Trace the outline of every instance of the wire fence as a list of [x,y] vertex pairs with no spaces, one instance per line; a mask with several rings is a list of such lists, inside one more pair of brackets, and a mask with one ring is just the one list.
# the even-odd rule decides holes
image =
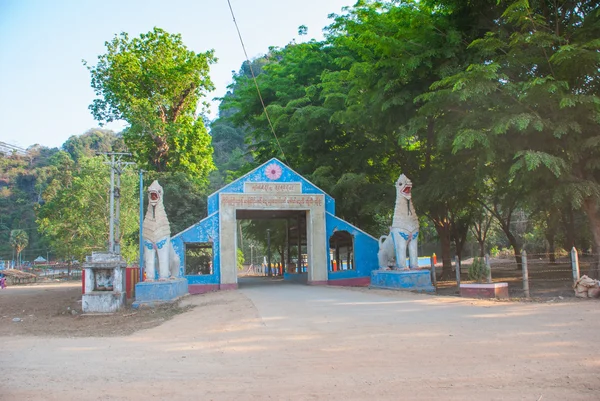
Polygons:
[[5,270],[0,270],[0,273],[4,272],[6,276],[6,283],[11,285],[20,284],[28,284],[49,281],[82,281],[82,270],[79,265],[70,265],[72,266],[56,264],[58,265],[40,266],[36,267],[20,266],[13,270],[18,270],[16,273],[24,272],[29,274],[12,274]]
[[61,270],[51,269],[47,271],[38,273],[38,280],[42,279],[51,280],[81,280],[82,274],[82,270],[79,268],[71,268],[69,272],[68,269]]
[[[550,261],[547,254],[529,254],[523,252],[519,261],[514,256],[510,259],[504,258],[488,258],[488,268],[491,273],[485,282],[492,283],[508,283],[509,298],[541,298],[564,297],[575,297],[574,285],[582,275],[589,275],[594,270],[599,259],[599,254],[579,254],[574,249],[570,255],[558,257]],[[453,263],[453,274],[457,275],[452,279],[438,280],[437,285],[438,293],[449,295],[458,294],[460,285],[477,282],[469,279],[469,271],[470,261],[463,261],[459,270],[459,274],[456,274],[456,259]]]

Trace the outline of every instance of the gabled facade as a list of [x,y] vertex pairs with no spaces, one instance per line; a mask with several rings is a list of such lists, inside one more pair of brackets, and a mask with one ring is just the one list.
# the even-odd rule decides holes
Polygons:
[[[274,158],[219,190],[208,197],[208,217],[172,237],[172,242],[181,262],[179,273],[187,278],[190,293],[199,293],[221,289],[237,289],[236,251],[237,247],[236,219],[268,218],[285,215],[289,221],[297,221],[297,232],[304,231],[297,237],[305,242],[299,249],[306,249],[306,258],[297,260],[293,270],[289,264],[284,278],[314,285],[369,285],[371,271],[378,268],[377,257],[378,241],[365,232],[335,216],[335,200],[316,186],[278,160]],[[198,271],[190,268],[192,258],[202,259],[204,249],[211,249],[212,264]]]

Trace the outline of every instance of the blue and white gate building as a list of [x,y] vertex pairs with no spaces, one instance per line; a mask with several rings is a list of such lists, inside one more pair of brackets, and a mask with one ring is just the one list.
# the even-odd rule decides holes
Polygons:
[[[208,216],[202,220],[172,237],[172,242],[180,260],[180,275],[187,277],[190,294],[237,288],[237,220],[250,219],[283,219],[287,221],[288,255],[290,249],[294,249],[293,253],[302,257],[284,261],[285,279],[302,282],[311,285],[369,285],[372,271],[378,268],[377,256],[378,240],[351,224],[335,216],[335,200],[330,196],[277,159],[274,158],[216,192],[208,196]],[[196,265],[204,260],[204,267]]]

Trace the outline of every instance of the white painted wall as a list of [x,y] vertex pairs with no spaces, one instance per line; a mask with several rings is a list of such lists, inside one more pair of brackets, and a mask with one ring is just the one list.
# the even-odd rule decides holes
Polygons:
[[219,193],[220,239],[220,264],[221,284],[237,284],[236,249],[237,234],[236,217],[236,210],[307,210],[307,243],[309,268],[308,277],[308,282],[327,282],[327,246],[325,220],[325,197],[321,194],[300,194],[296,195],[262,194],[258,196],[254,194],[238,193],[233,194]]

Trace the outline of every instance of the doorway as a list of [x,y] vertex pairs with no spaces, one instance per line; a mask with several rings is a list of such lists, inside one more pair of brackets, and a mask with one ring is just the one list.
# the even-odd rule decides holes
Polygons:
[[[259,210],[237,209],[236,214],[238,228],[236,232],[236,247],[243,256],[244,261],[250,260],[242,269],[238,269],[238,278],[245,277],[254,277],[279,278],[294,281],[295,276],[302,275],[306,278],[309,268],[309,253],[307,229],[307,222],[308,210]],[[244,285],[244,280],[238,280],[238,284]]]

